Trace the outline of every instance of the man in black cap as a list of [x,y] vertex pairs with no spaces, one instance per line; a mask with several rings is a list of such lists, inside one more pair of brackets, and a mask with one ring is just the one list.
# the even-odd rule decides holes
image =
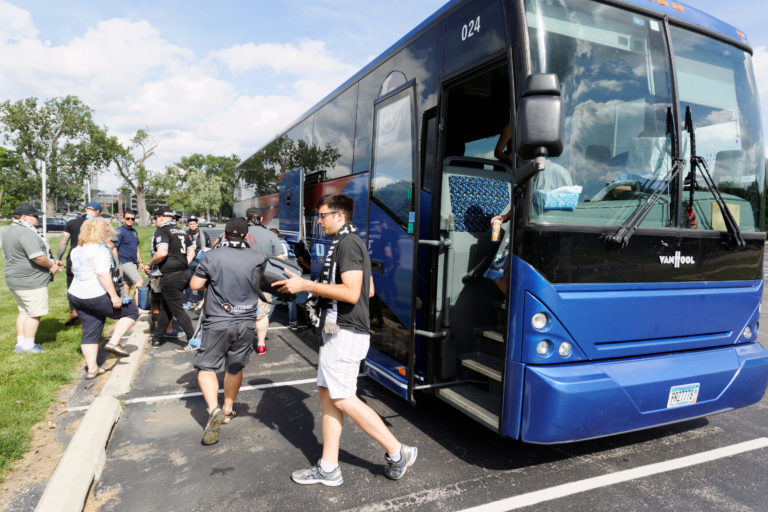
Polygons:
[[[74,277],[72,273],[71,251],[78,246],[79,233],[82,225],[87,219],[100,216],[102,207],[99,202],[91,201],[86,204],[85,212],[83,215],[68,221],[62,234],[58,248],[58,259],[61,260],[66,250],[68,241],[70,245],[70,250],[66,258],[66,268],[67,290],[71,284]],[[77,313],[70,303],[70,314],[64,325],[68,326],[73,324],[77,318]]]
[[174,221],[174,211],[160,209],[154,213],[157,228],[153,235],[152,244],[153,254],[145,269],[145,273],[149,273],[152,267],[156,264],[161,273],[160,284],[163,305],[160,311],[156,332],[152,332],[152,347],[162,346],[164,333],[173,316],[178,321],[187,338],[187,343],[184,348],[189,347],[188,342],[193,336],[194,330],[191,319],[183,308],[184,300],[184,291],[189,281],[188,268],[195,252],[188,235],[183,229],[177,227]]
[[[262,224],[262,218],[261,209],[252,207],[246,210],[246,215],[249,226],[247,235],[245,240],[249,244],[250,248],[259,254],[265,259],[270,257],[275,256],[281,259],[286,259],[283,253],[282,245],[279,238],[272,232]],[[269,315],[272,305],[268,302],[260,301],[259,306],[259,313],[256,320],[257,344],[253,349],[260,355],[265,353],[267,349],[265,342],[267,332],[269,325]],[[265,293],[265,297],[268,301],[271,300],[271,294]]]
[[[242,218],[228,220],[225,227],[227,245],[205,253],[189,284],[193,290],[207,289],[204,312],[202,343],[194,359],[194,366],[198,371],[198,383],[207,405],[208,420],[203,433],[202,444],[211,445],[218,441],[220,425],[228,422],[235,416],[233,405],[243,379],[242,371],[248,360],[254,334],[254,321],[257,315],[258,301],[258,288],[252,277],[254,270],[265,260],[262,256],[250,250],[244,240],[249,227]],[[224,401],[220,408],[218,396],[219,387],[217,373],[226,370],[224,378]]]
[[[186,233],[189,235],[191,242],[195,249],[195,256],[189,267],[190,276],[194,275],[194,272],[198,265],[201,255],[200,253],[206,249],[211,247],[210,239],[207,233],[199,229],[199,218],[193,215],[188,218],[187,223],[188,228]],[[202,299],[202,295],[192,291],[188,286],[185,295],[186,303],[183,305],[187,308],[194,306]]]
[[63,263],[59,260],[54,260],[47,240],[35,230],[41,213],[29,203],[21,203],[14,210],[12,225],[2,235],[2,248],[5,261],[4,273],[7,287],[17,302],[19,312],[16,323],[17,341],[13,351],[17,353],[41,353],[46,352],[34,341],[41,317],[49,312],[47,287]]

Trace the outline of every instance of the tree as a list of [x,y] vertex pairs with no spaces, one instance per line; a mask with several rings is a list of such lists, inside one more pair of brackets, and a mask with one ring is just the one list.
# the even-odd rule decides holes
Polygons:
[[152,157],[157,146],[147,130],[139,129],[130,141],[130,146],[126,148],[121,145],[115,136],[105,140],[106,152],[112,156],[112,160],[125,183],[136,195],[139,225],[144,226],[148,225],[150,217],[146,204],[146,196],[152,175],[146,166],[147,160]]
[[[188,179],[192,171],[201,171],[206,179],[218,178],[220,182],[220,206],[215,208],[219,218],[225,213],[231,216],[235,181],[235,168],[240,159],[237,155],[225,156],[208,155],[196,154],[185,157],[175,164],[175,178]],[[179,196],[177,191],[174,195],[174,190],[178,191],[178,186],[169,193],[169,201],[176,201],[184,203],[187,198],[188,194],[181,194],[185,197],[177,197],[171,198],[171,196]],[[189,206],[177,208],[185,211]]]
[[186,179],[190,210],[198,212],[205,211],[207,219],[210,219],[211,210],[218,211],[222,202],[222,195],[223,181],[217,176],[207,177],[202,171],[196,170],[192,170],[187,174]]
[[99,146],[93,144],[92,138],[102,138],[104,130],[95,125],[92,118],[92,110],[75,96],[70,96],[47,99],[41,106],[36,98],[31,97],[15,102],[8,100],[0,104],[0,127],[6,139],[14,148],[20,159],[19,170],[33,175],[41,179],[42,167],[38,162],[45,162],[47,180],[47,211],[53,212],[57,200],[75,200],[81,198],[83,181],[90,173],[98,172],[106,165],[105,154]]
[[40,191],[40,182],[36,176],[25,171],[22,165],[22,159],[14,152],[0,146],[0,216],[6,217],[10,217],[13,213],[15,206],[22,202],[27,201],[29,197]]

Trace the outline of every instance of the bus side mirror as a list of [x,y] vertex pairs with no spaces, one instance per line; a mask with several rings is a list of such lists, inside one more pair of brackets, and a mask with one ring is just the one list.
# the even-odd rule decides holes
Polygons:
[[527,77],[517,110],[516,139],[516,151],[519,157],[525,160],[529,160],[539,157],[555,157],[561,155],[563,148],[563,103],[560,94],[560,86],[558,76],[553,73],[535,73]]

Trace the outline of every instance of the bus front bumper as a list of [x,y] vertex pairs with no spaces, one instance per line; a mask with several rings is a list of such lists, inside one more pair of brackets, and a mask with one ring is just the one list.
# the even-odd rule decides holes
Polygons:
[[[761,399],[768,384],[768,352],[758,342],[721,348],[675,354],[659,355],[620,360],[545,366],[527,366],[525,370],[520,439],[525,442],[546,444],[576,441],[647,428],[686,420],[753,404]],[[674,390],[697,388],[696,401],[681,405],[670,405],[675,399],[671,396]]]

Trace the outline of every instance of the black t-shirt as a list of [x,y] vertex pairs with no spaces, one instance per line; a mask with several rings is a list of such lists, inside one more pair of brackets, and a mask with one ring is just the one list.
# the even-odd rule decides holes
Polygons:
[[199,229],[193,232],[190,228],[186,231],[190,238],[191,242],[195,247],[196,255],[204,248],[211,247],[210,240],[208,234],[203,231]]
[[334,283],[341,284],[341,274],[346,271],[359,270],[363,271],[363,275],[361,295],[357,303],[352,304],[341,301],[331,301],[331,306],[325,321],[334,321],[341,328],[361,333],[370,333],[369,302],[371,267],[369,256],[364,243],[356,233],[352,233],[343,237],[339,242],[335,250],[334,257],[336,264],[336,269],[334,275]]
[[251,276],[256,267],[264,261],[264,257],[246,247],[239,248],[228,246],[224,246],[205,253],[193,275],[209,280],[204,305],[204,325],[244,320],[252,321],[256,319],[258,299],[258,290]]
[[158,267],[163,274],[178,271],[186,271],[188,266],[186,253],[191,244],[190,238],[184,230],[179,228],[174,223],[170,222],[155,230],[152,242],[153,253],[157,252],[157,248],[162,245],[167,245],[168,249],[168,256],[158,264]]
[[72,264],[70,255],[73,249],[78,246],[79,235],[82,225],[87,219],[86,215],[80,216],[67,222],[64,229],[64,232],[69,234],[70,238],[69,240],[70,248],[66,258],[66,272],[71,275]]

